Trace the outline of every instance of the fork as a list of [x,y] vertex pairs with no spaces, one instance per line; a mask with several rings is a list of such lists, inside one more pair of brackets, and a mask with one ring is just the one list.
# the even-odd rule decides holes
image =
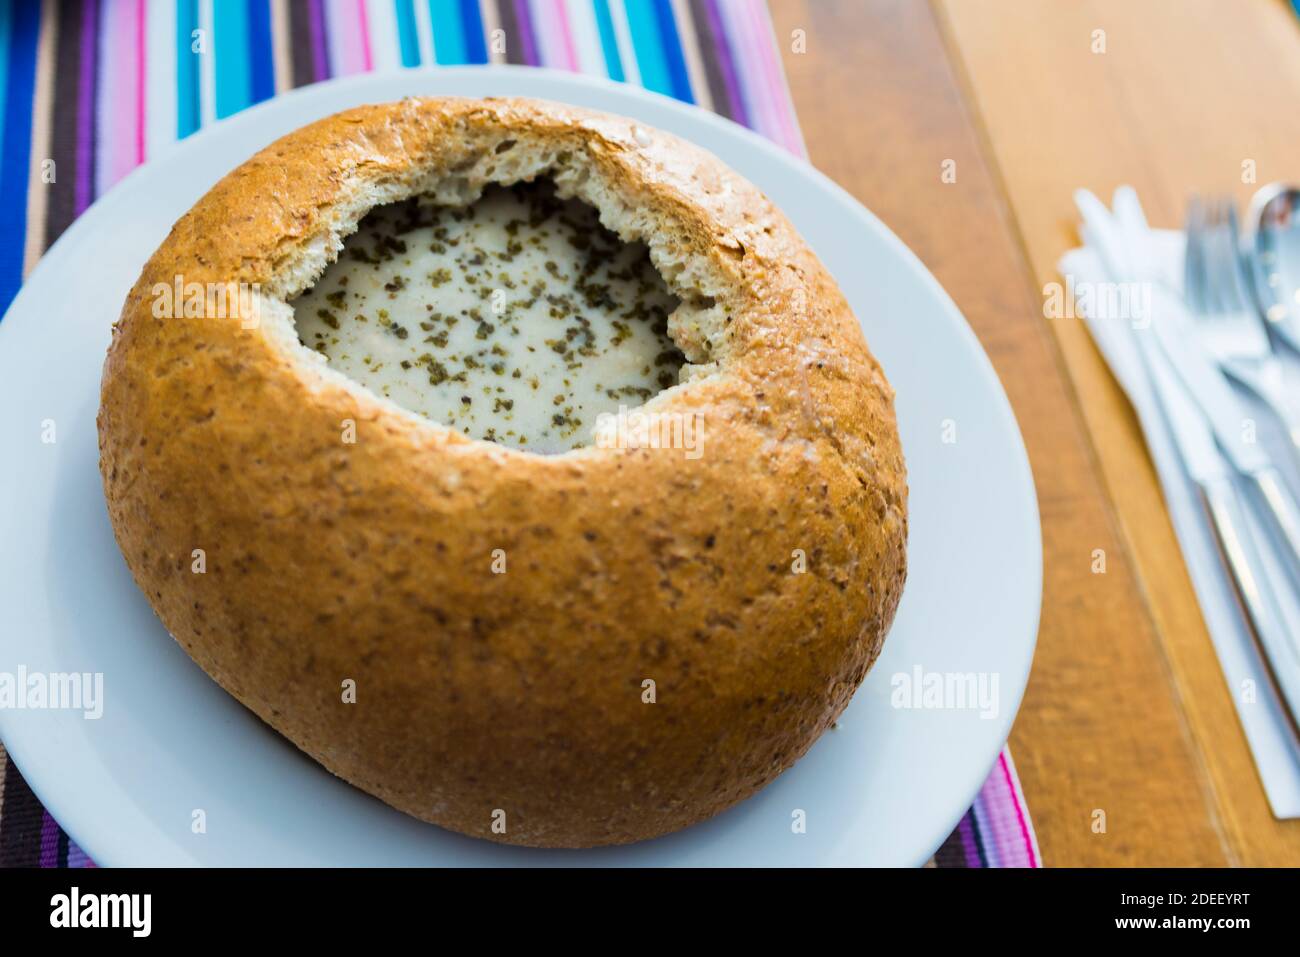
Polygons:
[[1184,264],[1184,295],[1191,312],[1199,345],[1225,372],[1255,395],[1283,425],[1291,442],[1293,454],[1300,460],[1300,408],[1287,384],[1284,366],[1274,351],[1274,345],[1263,319],[1253,305],[1240,252],[1235,206],[1231,198],[1221,197],[1204,200],[1194,196],[1189,204],[1186,227],[1187,245]]

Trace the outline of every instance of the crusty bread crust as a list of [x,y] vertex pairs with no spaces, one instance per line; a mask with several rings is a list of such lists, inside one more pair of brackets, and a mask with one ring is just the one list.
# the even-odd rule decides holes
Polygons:
[[[404,812],[466,834],[523,845],[575,847],[632,842],[684,828],[745,799],[792,765],[839,716],[879,652],[904,586],[907,485],[889,387],[840,291],[785,218],[752,186],[704,151],[625,119],[532,100],[412,99],[347,111],[286,135],[228,175],[180,220],[147,265],[124,306],[105,365],[99,419],[101,467],[111,522],[131,572],[171,634],[225,689],[329,770]],[[628,239],[642,239],[684,307],[670,327],[691,362],[683,384],[655,396],[648,410],[702,414],[707,442],[696,460],[670,449],[587,448],[547,457],[474,440],[403,410],[326,368],[295,340],[285,300],[312,282],[368,207],[415,192],[475,189],[540,171],[599,207],[605,223]],[[260,284],[261,322],[250,330],[238,315],[155,318],[156,286],[183,282]],[[356,704],[343,702],[344,680],[355,680]],[[504,550],[506,573],[492,572],[496,549]]]

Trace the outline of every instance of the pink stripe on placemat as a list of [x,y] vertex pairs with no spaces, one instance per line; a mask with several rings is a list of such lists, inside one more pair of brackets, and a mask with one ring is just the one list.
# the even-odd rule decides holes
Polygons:
[[367,72],[372,71],[374,67],[374,63],[367,10],[365,0],[356,0],[357,10],[358,36],[362,53],[362,69]]
[[[808,155],[789,98],[789,93],[782,63],[779,58],[779,45],[766,3],[761,0],[750,0],[745,5],[748,9],[750,25],[755,41],[752,46],[755,54],[757,79],[764,86],[764,93],[773,126],[773,138],[791,152],[801,156]],[[772,42],[764,42],[770,37]]]
[[330,29],[327,34],[335,40],[340,62],[334,64],[333,75],[340,76],[368,72],[372,69],[372,57],[367,28],[367,21],[363,0],[329,0],[326,13]]
[[580,67],[564,2],[556,2],[552,5],[546,6],[547,16],[538,16],[537,4],[533,9],[534,15],[532,19],[541,49],[541,60],[546,66],[576,72]]
[[1010,797],[1019,827],[1019,831],[1027,857],[1028,867],[1039,867],[1039,858],[1036,838],[1025,810],[1023,796],[1017,776],[1013,772],[1012,761],[1009,750],[1005,748],[998,759],[1004,781],[1010,793]]
[[144,19],[143,0],[111,0],[103,7],[99,54],[99,87],[96,108],[96,195],[103,193],[143,161],[144,137],[143,82],[144,44]]
[[972,810],[980,835],[980,842],[989,867],[1040,867],[1040,858],[1035,835],[1024,805],[1023,796],[1009,751],[1004,748],[991,774],[981,789]]
[[136,112],[137,118],[134,166],[144,163],[146,155],[146,145],[147,95],[146,90],[148,53],[146,23],[146,0],[136,0],[136,37],[136,62],[135,66],[136,80]]

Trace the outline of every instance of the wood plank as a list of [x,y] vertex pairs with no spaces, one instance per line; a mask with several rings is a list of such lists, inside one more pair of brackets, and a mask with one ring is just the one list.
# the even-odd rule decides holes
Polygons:
[[[1190,192],[1233,192],[1243,204],[1257,184],[1242,181],[1252,162],[1258,183],[1300,177],[1300,32],[1290,11],[1276,0],[1223,3],[1216,0],[1078,0],[1069,4],[1028,4],[1005,0],[936,0],[941,22],[1008,201],[1037,289],[1057,280],[1056,262],[1076,242],[1071,192],[1082,185],[1105,197],[1125,182],[1136,187],[1155,225],[1177,226]],[[1233,860],[1248,865],[1300,864],[1300,823],[1273,820],[1191,587],[1136,420],[1081,323],[1070,319],[1049,322],[1094,444],[1104,478],[1171,669],[1176,689],[1207,772]],[[1092,52],[1096,30],[1105,30],[1105,53]]]
[[[773,14],[793,92],[813,161],[885,220],[923,259],[962,309],[993,360],[1018,416],[1033,466],[1044,530],[1045,568],[1043,616],[1035,667],[1011,741],[1045,860],[1048,865],[1215,865],[1229,859],[1209,798],[1208,783],[1174,694],[1168,670],[1071,394],[1061,369],[998,185],[984,159],[931,9],[910,0],[773,0]],[[1091,554],[1099,547],[1107,554],[1106,574],[1091,574]],[[795,28],[805,30],[807,53],[794,53],[788,39]],[[957,182],[941,182],[941,163],[956,160]],[[1106,834],[1092,831],[1094,810],[1107,814]]]

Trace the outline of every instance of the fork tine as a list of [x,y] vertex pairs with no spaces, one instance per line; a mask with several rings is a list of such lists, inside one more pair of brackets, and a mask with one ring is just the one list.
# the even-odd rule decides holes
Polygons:
[[1194,311],[1200,312],[1206,309],[1204,295],[1204,234],[1205,212],[1200,197],[1194,194],[1189,200],[1186,218],[1186,247],[1184,261],[1184,296]]
[[1211,220],[1208,273],[1209,297],[1213,307],[1218,313],[1229,314],[1234,310],[1233,296],[1234,282],[1232,274],[1233,262],[1227,215],[1227,199],[1218,196],[1211,204]]
[[1220,306],[1228,313],[1242,313],[1246,305],[1241,282],[1239,255],[1237,244],[1235,205],[1231,196],[1222,196],[1218,204],[1217,283]]
[[1188,285],[1191,291],[1187,298],[1193,316],[1201,321],[1200,334],[1202,345],[1220,362],[1237,359],[1258,358],[1270,350],[1267,331],[1249,299],[1236,232],[1236,214],[1234,200],[1229,196],[1215,196],[1198,201],[1201,217],[1189,215],[1189,253],[1186,265]]
[[1198,251],[1199,261],[1200,296],[1203,312],[1209,315],[1218,310],[1213,270],[1215,258],[1214,252],[1216,208],[1213,196],[1202,200],[1202,215],[1200,247]]
[[1270,357],[1274,347],[1265,323],[1257,310],[1238,237],[1235,201],[1230,195],[1192,196],[1188,204],[1184,266],[1184,297],[1195,324],[1190,330],[1200,347],[1230,374],[1235,376]]
[[1246,311],[1253,308],[1242,259],[1237,214],[1234,200],[1228,195],[1224,200],[1226,242],[1226,250],[1230,267],[1232,306],[1238,311]]

